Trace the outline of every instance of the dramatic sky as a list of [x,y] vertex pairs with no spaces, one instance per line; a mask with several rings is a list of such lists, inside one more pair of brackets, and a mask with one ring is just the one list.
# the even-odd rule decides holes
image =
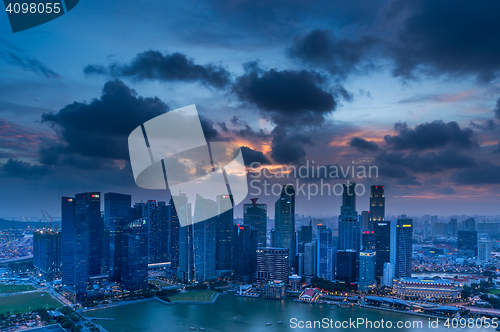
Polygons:
[[[379,178],[354,180],[364,185],[385,184],[388,214],[500,214],[500,33],[500,2],[432,1],[334,1],[256,0],[110,1],[82,0],[71,12],[46,24],[13,35],[5,13],[0,16],[0,218],[40,217],[40,210],[46,210],[55,217],[60,216],[60,196],[86,191],[132,193],[134,201],[169,198],[169,192],[137,188],[131,172],[127,144],[127,135],[144,121],[179,107],[196,103],[205,133],[209,141],[230,141],[242,146],[246,162],[260,161],[270,174],[283,165],[307,165],[378,166]],[[297,213],[309,215],[338,215],[340,198],[326,195],[310,199],[297,197]],[[368,210],[368,194],[358,198],[358,210]],[[326,184],[342,183],[343,179],[324,179]],[[320,182],[320,177],[303,181],[306,185]],[[261,197],[261,201],[272,203],[277,197]]]

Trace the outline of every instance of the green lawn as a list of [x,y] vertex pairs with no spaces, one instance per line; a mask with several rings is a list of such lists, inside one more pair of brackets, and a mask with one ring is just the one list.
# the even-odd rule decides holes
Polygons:
[[500,295],[500,289],[490,289],[489,292],[490,294],[499,295]]
[[173,285],[164,281],[160,280],[150,280],[149,283],[162,287],[168,287],[173,286]]
[[16,294],[10,295],[0,296],[0,314],[13,314],[24,313],[41,308],[49,309],[62,307],[62,305],[49,294],[45,292],[31,292],[33,293],[20,294]]
[[5,294],[22,292],[26,291],[35,290],[35,288],[33,286],[29,285],[8,285],[0,284],[0,294]]
[[197,291],[192,291],[180,293],[170,296],[169,295],[169,299],[173,302],[178,301],[211,301],[215,296],[218,292],[213,290],[201,290]]

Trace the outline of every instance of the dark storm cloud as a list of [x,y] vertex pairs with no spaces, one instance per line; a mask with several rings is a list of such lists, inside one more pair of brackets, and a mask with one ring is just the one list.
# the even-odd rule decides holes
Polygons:
[[364,139],[357,137],[353,137],[349,143],[349,146],[355,148],[364,153],[367,152],[373,152],[379,150],[379,148],[375,141],[368,141]]
[[89,65],[84,68],[84,74],[108,74],[116,78],[126,77],[138,81],[156,80],[161,81],[198,82],[217,89],[222,89],[228,86],[231,81],[231,75],[226,69],[219,65],[211,64],[202,65],[196,64],[192,58],[188,58],[186,55],[179,53],[162,54],[161,52],[151,50],[137,54],[135,58],[128,64],[124,64],[116,63],[110,64],[107,68],[101,65]]
[[203,131],[207,141],[212,141],[220,138],[219,132],[215,129],[213,121],[202,116],[199,116],[202,128]]
[[393,72],[395,76],[406,78],[416,78],[422,73],[433,76],[448,74],[453,76],[467,74],[473,75],[483,82],[489,82],[497,77],[500,70],[500,43],[496,42],[500,39],[500,21],[497,16],[500,11],[500,1],[486,1],[479,6],[472,2],[447,0],[443,1],[426,0],[420,1],[402,0],[394,2],[392,15],[389,20],[393,19],[397,22],[403,17],[401,29],[397,32],[398,37],[391,51],[396,66]]
[[247,122],[242,120],[235,116],[233,116],[230,121],[232,128],[229,128],[225,122],[219,122],[217,123],[223,132],[237,136],[242,138],[251,139],[268,139],[270,136],[270,134],[265,132],[263,129],[255,130],[251,127],[249,125]]
[[253,163],[256,162],[262,165],[267,165],[271,164],[270,160],[260,151],[251,149],[251,148],[245,146],[241,146],[241,151],[243,155],[245,166],[249,166]]
[[148,120],[168,111],[169,107],[158,98],[143,98],[119,80],[106,82],[103,88],[101,97],[88,103],[75,102],[68,105],[56,113],[43,113],[42,118],[42,123],[48,123],[57,133],[61,142],[55,141],[44,142],[40,152],[43,161],[55,163],[66,154],[70,155],[74,154],[84,157],[94,157],[98,158],[128,160],[128,154],[127,137],[135,128]]
[[460,170],[454,173],[450,178],[451,181],[462,185],[481,185],[496,184],[500,184],[500,166],[489,161],[485,161],[480,165],[476,168],[465,170]]
[[260,110],[270,115],[273,121],[277,124],[282,124],[287,125],[301,122],[303,124],[321,124],[324,120],[324,116],[334,110],[337,104],[332,94],[322,87],[326,80],[320,74],[313,72],[304,70],[300,71],[290,70],[286,70],[280,71],[272,69],[268,71],[259,70],[254,67],[247,66],[247,72],[243,75],[237,78],[236,82],[233,87],[233,91],[240,100],[255,106]]
[[333,31],[317,29],[312,31],[306,35],[295,38],[293,45],[287,49],[287,53],[291,58],[296,59],[305,64],[325,69],[335,76],[341,78],[346,78],[350,73],[359,71],[361,66],[366,59],[370,50],[377,44],[376,38],[368,36],[364,36],[354,40],[336,38]]
[[28,54],[24,51],[13,44],[0,38],[0,45],[3,45],[3,49],[0,53],[0,57],[9,64],[20,68],[26,71],[29,71],[43,77],[57,79],[61,79],[62,77],[46,65],[34,57]]
[[27,179],[37,178],[42,177],[50,173],[50,168],[43,165],[33,165],[27,162],[22,161],[13,159],[9,159],[6,164],[2,168],[3,172],[3,176],[10,177],[15,177]]
[[397,152],[388,153],[384,152],[380,154],[375,158],[375,162],[380,164],[402,166],[412,171],[419,173],[434,173],[452,169],[470,168],[476,166],[476,162],[473,157],[459,154],[455,151],[450,150],[446,150],[438,153],[433,152],[421,153],[411,153],[405,154]]
[[285,164],[297,164],[302,162],[306,155],[304,145],[313,145],[309,137],[298,134],[291,135],[282,127],[278,126],[272,131],[271,156],[276,163]]
[[479,146],[478,139],[471,128],[466,128],[462,129],[456,122],[450,122],[446,123],[441,120],[437,120],[432,122],[417,125],[414,129],[409,128],[406,123],[396,123],[394,127],[398,135],[386,135],[384,139],[387,145],[391,148],[397,150],[403,150],[410,149],[417,150],[436,149],[448,146],[458,148],[467,149],[471,149]]

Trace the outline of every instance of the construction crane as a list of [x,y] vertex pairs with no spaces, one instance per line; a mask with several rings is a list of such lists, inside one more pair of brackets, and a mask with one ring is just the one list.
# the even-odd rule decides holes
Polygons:
[[54,222],[52,217],[49,215],[47,211],[45,211],[46,216],[47,215],[49,220],[53,227],[53,231],[57,233],[57,226],[55,222]]

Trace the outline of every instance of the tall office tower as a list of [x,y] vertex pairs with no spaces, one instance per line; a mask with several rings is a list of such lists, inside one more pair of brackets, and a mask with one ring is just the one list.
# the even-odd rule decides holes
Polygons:
[[[68,197],[62,197],[61,202],[61,224],[62,228],[61,231],[62,235],[61,240],[61,262],[62,284],[70,288],[75,286],[76,282],[75,274],[76,266],[75,254],[76,236],[75,213],[74,206],[75,208],[75,203],[74,198]],[[86,260],[87,262],[87,255],[86,255],[78,260],[78,264],[85,264],[85,272],[84,276],[87,275]],[[86,245],[86,239],[82,244]],[[85,225],[79,225],[80,227]],[[87,278],[85,278],[85,283]]]
[[149,264],[159,263],[163,262],[162,259],[162,239],[163,235],[162,222],[162,216],[158,214],[158,209],[157,204],[155,200],[148,200],[145,207],[145,211],[148,229],[148,260]]
[[382,278],[384,270],[384,263],[391,262],[391,221],[384,221],[380,222],[376,222],[374,225],[375,242],[376,258],[376,278]]
[[101,219],[100,204],[100,192],[93,192],[89,193],[84,193],[75,195],[75,223],[85,223],[87,227],[88,236],[84,235],[84,236],[88,241],[88,269],[89,277],[98,276],[102,274],[103,257],[102,256],[103,220]]
[[105,259],[107,260],[107,269],[109,272],[109,277],[110,281],[120,281],[121,277],[121,260],[123,255],[122,250],[122,236],[123,230],[126,224],[131,221],[131,196],[117,193],[106,193],[104,197],[104,225],[107,242]]
[[[205,199],[198,194],[196,197],[193,220],[194,220],[193,252],[194,262],[194,280],[197,282],[203,282],[217,278],[216,272],[216,216],[216,201]],[[215,216],[215,217],[207,217],[209,216]]]
[[289,261],[291,265],[295,256],[293,239],[293,235],[295,231],[295,191],[292,185],[284,185],[282,189],[281,194],[275,204],[275,223],[274,246],[278,248],[287,248],[289,251]]
[[167,229],[168,238],[167,243],[167,261],[171,261],[171,268],[179,268],[179,232],[180,228],[179,217],[173,201],[172,196],[169,202],[170,212],[168,220]]
[[359,258],[359,273],[358,290],[360,291],[367,292],[374,289],[376,286],[375,271],[376,257],[376,253],[372,251],[365,251],[360,253]]
[[392,287],[394,276],[395,278],[396,263],[387,262],[385,264],[384,262],[383,272],[383,276],[381,280],[381,285],[383,286]]
[[354,283],[356,280],[357,270],[358,252],[348,249],[350,250],[337,250],[337,264],[336,279],[347,284]]
[[334,280],[335,276],[335,260],[336,248],[333,235],[333,230],[327,228],[327,227],[323,225],[318,227],[317,240],[317,276],[329,280]]
[[370,229],[374,228],[376,223],[385,221],[385,201],[384,186],[378,185],[371,186],[370,209]]
[[148,288],[148,248],[147,244],[148,240],[148,230],[146,218],[141,218],[129,223],[124,226],[122,236],[122,249],[121,274],[121,283],[124,288],[129,291],[135,291]]
[[161,263],[166,262],[170,262],[169,257],[169,225],[171,214],[171,206],[163,202],[157,202],[157,216],[159,220],[160,226],[160,242],[159,255]]
[[457,236],[458,232],[458,223],[457,219],[454,218],[450,220],[448,224],[448,234],[451,236]]
[[194,273],[193,246],[194,226],[192,223],[192,219],[191,204],[189,203],[185,194],[180,193],[175,199],[175,202],[179,202],[175,206],[177,214],[179,220],[187,220],[187,225],[179,228],[179,266],[177,278],[182,280],[185,282],[190,282],[194,280]]
[[480,238],[478,242],[478,260],[483,263],[487,263],[490,262],[491,258],[491,243],[488,239],[484,238]]
[[412,255],[412,248],[413,226],[413,220],[405,217],[404,215],[402,219],[397,219],[396,242],[396,269],[395,276],[396,278],[411,277]]
[[230,275],[231,265],[231,247],[233,219],[232,197],[228,195],[217,195],[216,200],[217,215],[216,220],[216,269],[220,272],[227,271],[227,275]]
[[313,232],[312,231],[312,226],[310,221],[309,224],[310,225],[302,226],[301,225],[300,242],[307,243],[311,242],[312,240],[312,236]]
[[372,225],[370,221],[370,212],[368,211],[362,211],[360,215],[361,229],[364,230],[370,230],[372,229]]
[[258,247],[258,231],[252,229],[252,227],[248,225],[233,225],[232,248],[232,274],[233,280],[246,283],[251,282],[254,280],[256,269],[256,251]]
[[100,208],[100,192],[92,192],[90,193],[75,194],[75,198],[67,197],[62,197],[62,208],[61,212],[62,226],[62,237],[61,241],[62,261],[62,282],[75,296],[74,301],[79,302],[86,298],[87,283],[90,277],[100,275],[102,266],[102,226]]
[[270,246],[273,247],[274,247],[275,239],[275,228],[272,228],[270,231]]
[[362,250],[365,251],[374,251],[376,248],[376,239],[374,230],[364,230],[366,231],[362,231]]
[[359,252],[361,247],[361,226],[356,209],[355,183],[351,182],[343,185],[343,204],[341,207],[341,213],[339,217],[339,221],[338,250],[354,250]]
[[54,229],[47,228],[49,229],[42,229],[38,230],[33,233],[33,265],[38,276],[43,280],[48,281],[52,281],[60,277],[61,273],[61,233]]
[[307,243],[304,246],[304,275],[310,277],[317,275],[316,261],[316,257],[317,249],[316,241],[311,241],[313,242]]
[[256,281],[269,281],[280,280],[286,283],[288,282],[289,270],[289,252],[288,248],[275,248],[271,247],[263,248],[261,247],[256,250],[257,254],[257,266]]
[[147,216],[146,207],[146,203],[141,202],[139,203],[135,203],[132,209],[132,216],[131,216],[133,220],[143,218]]
[[258,198],[251,198],[252,204],[243,204],[243,215],[244,219],[243,223],[246,225],[250,225],[254,229],[258,231],[258,239],[260,247],[267,247],[267,204],[258,204],[257,202]]
[[458,254],[462,256],[471,257],[476,257],[478,253],[477,231],[458,231]]
[[464,221],[463,222],[463,231],[476,231],[476,226],[475,219],[473,218],[469,218]]

